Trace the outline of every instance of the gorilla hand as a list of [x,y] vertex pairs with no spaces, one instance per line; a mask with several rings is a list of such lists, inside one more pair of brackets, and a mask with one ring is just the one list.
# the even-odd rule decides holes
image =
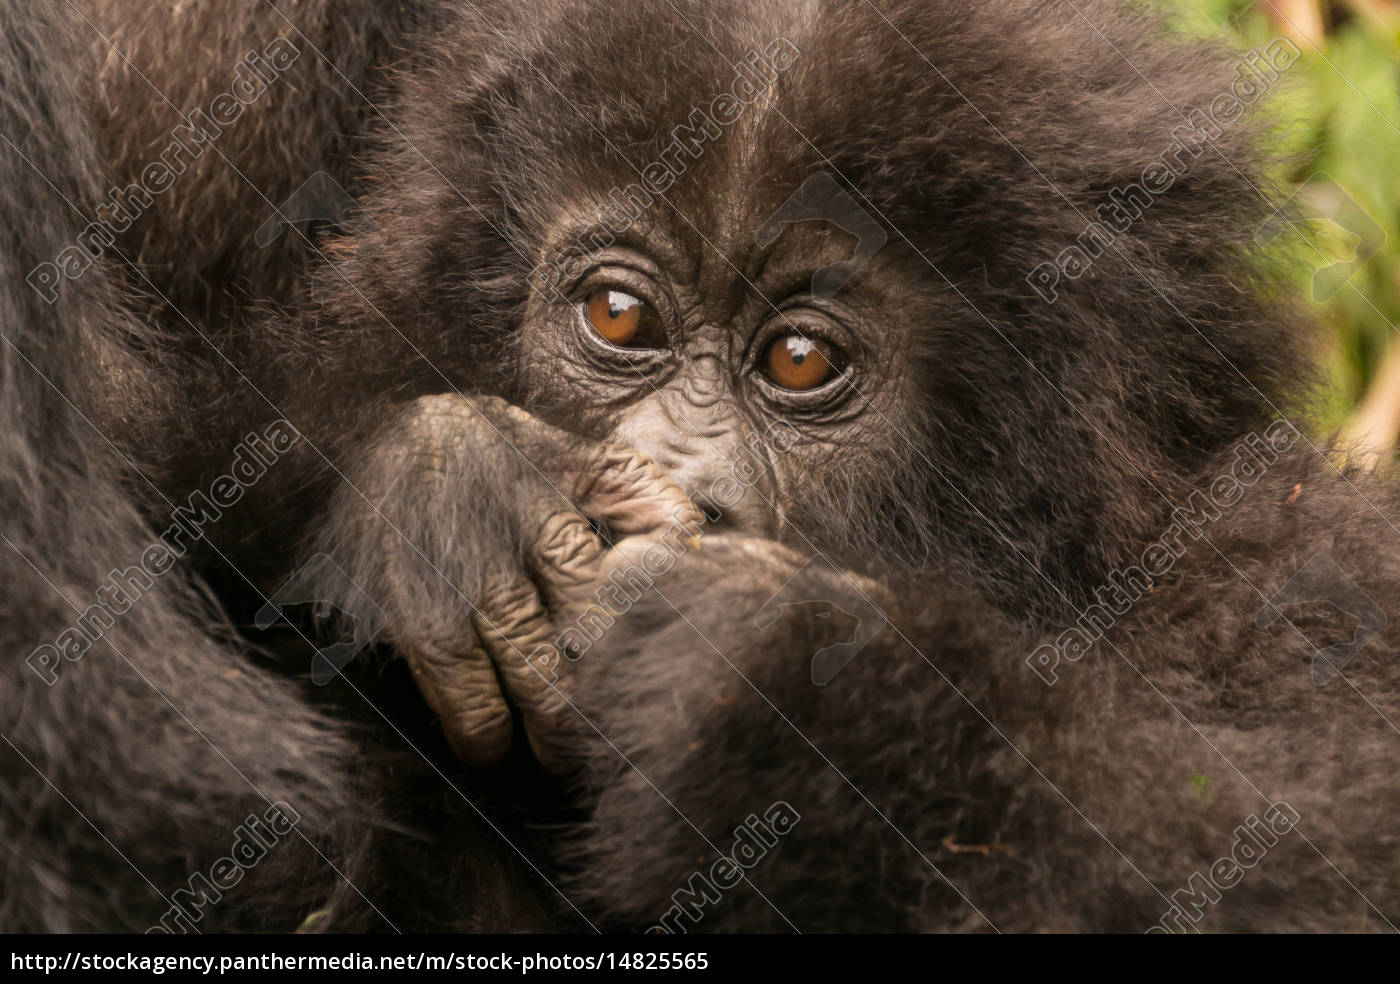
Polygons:
[[[986,925],[937,873],[953,864],[989,866],[981,856],[926,863],[945,836],[975,827],[961,793],[970,787],[987,794],[988,810],[1026,801],[1024,788],[1003,789],[973,766],[1010,753],[963,694],[999,710],[1008,702],[1044,716],[1044,694],[1028,696],[1023,653],[994,611],[950,575],[895,589],[763,540],[715,534],[672,564],[570,671],[571,697],[587,729],[572,751],[584,757],[590,816],[559,848],[587,877],[566,888],[622,927],[687,931],[698,918],[713,931],[911,931],[934,925]],[[746,872],[758,859],[726,860],[744,823],[779,815],[750,882]],[[845,643],[855,647],[834,677],[822,654]],[[602,575],[645,542],[622,541],[603,563]],[[905,641],[918,638],[948,678]],[[1011,763],[1003,771],[1023,788],[1026,776]]]
[[[507,698],[519,709],[531,747],[546,766],[558,766],[568,738],[568,705],[554,681],[556,667],[532,665],[532,658],[547,661],[560,613],[591,585],[607,549],[590,521],[599,522],[616,537],[648,534],[678,522],[698,527],[700,516],[683,493],[640,453],[578,439],[497,398],[441,395],[416,399],[360,453],[330,515],[343,518],[320,534],[320,549],[338,562],[358,588],[383,614],[383,638],[408,660],[424,697],[437,715],[453,751],[468,764],[488,764],[501,758],[511,745],[513,726]],[[326,584],[319,596],[357,618],[354,599]]]

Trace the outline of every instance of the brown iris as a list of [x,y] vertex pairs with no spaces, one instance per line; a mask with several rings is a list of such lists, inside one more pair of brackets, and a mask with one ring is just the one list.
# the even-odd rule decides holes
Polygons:
[[617,290],[600,290],[590,295],[584,303],[584,312],[589,324],[603,339],[619,347],[660,347],[664,342],[664,335],[658,315],[652,307],[633,295]]
[[838,355],[831,345],[819,339],[793,334],[778,337],[769,344],[763,355],[761,367],[770,380],[782,388],[797,391],[809,390],[819,386],[830,379],[834,372]]

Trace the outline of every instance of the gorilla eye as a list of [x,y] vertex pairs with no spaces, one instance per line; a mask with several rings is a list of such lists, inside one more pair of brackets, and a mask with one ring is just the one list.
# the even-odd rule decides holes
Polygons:
[[793,334],[787,334],[774,339],[766,348],[760,363],[762,371],[773,383],[787,390],[801,391],[813,389],[828,381],[844,364],[844,357],[840,350],[820,339]]
[[600,290],[590,295],[583,304],[583,313],[590,327],[605,340],[619,347],[660,348],[665,346],[665,333],[658,314],[649,304],[630,294],[614,290]]

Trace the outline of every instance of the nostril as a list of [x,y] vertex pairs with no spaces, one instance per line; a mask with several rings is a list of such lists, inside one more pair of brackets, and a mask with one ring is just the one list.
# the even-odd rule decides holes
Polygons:
[[712,526],[721,527],[728,525],[733,525],[733,520],[722,507],[718,505],[709,493],[705,491],[697,491],[690,494],[689,499],[701,513],[706,523]]
[[690,492],[688,497],[701,514],[703,519],[711,531],[740,533],[748,536],[771,537],[776,533],[778,525],[777,509],[767,496],[755,486],[746,485],[733,478],[724,477],[706,487]]
[[593,532],[601,541],[605,546],[610,548],[615,545],[615,539],[606,520],[600,518],[586,517]]

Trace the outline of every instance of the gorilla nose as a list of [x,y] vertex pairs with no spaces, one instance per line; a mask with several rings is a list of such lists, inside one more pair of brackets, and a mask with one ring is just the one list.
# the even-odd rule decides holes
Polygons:
[[687,378],[680,392],[658,392],[629,408],[617,422],[610,440],[645,453],[701,510],[709,524],[753,536],[772,537],[779,527],[775,503],[776,485],[766,451],[749,439],[743,422],[724,401],[705,403],[695,395],[696,381]]
[[653,456],[653,460],[675,482],[702,513],[708,526],[724,531],[771,538],[777,529],[777,520],[767,466],[757,467],[743,459],[727,460],[719,451],[705,448],[684,456],[673,452]]
[[712,494],[706,490],[688,492],[688,496],[704,517],[707,525],[717,531],[722,531],[734,530],[741,525],[732,507],[727,509],[719,505]]

